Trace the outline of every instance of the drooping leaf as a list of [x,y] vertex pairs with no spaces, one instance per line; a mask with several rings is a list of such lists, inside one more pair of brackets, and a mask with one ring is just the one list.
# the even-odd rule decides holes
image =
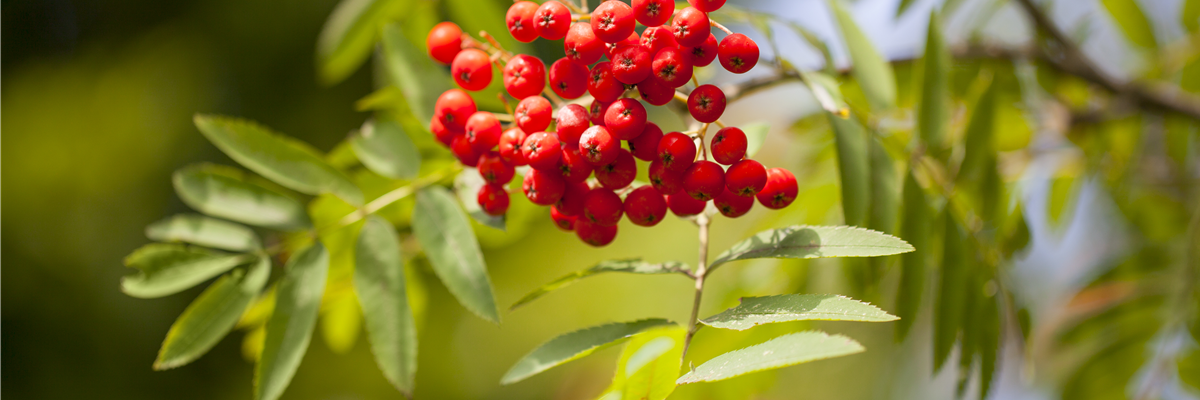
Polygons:
[[329,256],[323,245],[317,242],[294,255],[288,262],[284,277],[278,284],[275,307],[266,325],[266,335],[260,359],[256,365],[254,383],[256,400],[273,400],[279,398],[291,381],[308,347],[317,318],[326,279]]
[[323,155],[305,143],[272,131],[267,128],[247,120],[198,114],[194,118],[195,126],[215,145],[236,162],[261,175],[281,185],[302,193],[314,195],[325,193],[333,194],[353,205],[361,205],[363,201],[362,191],[346,176],[325,162]]
[[332,85],[338,83],[356,71],[368,58],[378,37],[382,24],[396,15],[407,2],[399,0],[342,0],[328,17],[318,38],[317,47],[318,77],[323,85]]
[[418,150],[399,123],[389,120],[379,120],[365,122],[358,133],[352,137],[350,142],[355,153],[364,166],[377,174],[394,179],[412,179],[416,177],[419,171],[421,163],[421,157]]
[[997,86],[991,80],[975,105],[971,110],[971,115],[965,133],[965,154],[956,179],[961,183],[967,184],[980,181],[983,177],[985,169],[995,155],[993,140],[994,134]]
[[284,230],[304,229],[310,227],[311,223],[304,207],[300,202],[292,197],[257,183],[253,179],[234,168],[210,164],[197,164],[174,172],[173,181],[175,190],[184,203],[197,210],[206,214],[252,225]]
[[869,210],[868,228],[889,234],[895,234],[897,227],[898,214],[900,207],[900,181],[896,171],[895,162],[878,139],[869,139],[870,172],[871,196],[871,202]]
[[1182,24],[1188,31],[1193,33],[1200,29],[1200,0],[1185,0],[1181,7],[1181,12],[1180,12]]
[[680,273],[687,270],[687,265],[677,261],[669,261],[661,263],[649,263],[637,258],[632,259],[614,260],[603,261],[591,267],[564,276],[544,285],[524,296],[509,308],[513,310],[541,297],[550,292],[564,287],[584,278],[603,273],[612,272],[619,272],[639,274],[659,274]]
[[761,148],[765,140],[770,128],[769,124],[758,122],[745,125],[741,128],[747,137],[747,146],[746,157],[749,158],[755,155]]
[[950,121],[950,56],[942,32],[940,18],[936,11],[931,13],[928,27],[924,53],[920,101],[917,107],[917,124],[920,139],[934,154],[938,154],[944,147],[946,134]]
[[394,229],[388,222],[377,216],[370,216],[364,225],[358,239],[354,285],[360,299],[373,352],[377,363],[390,383],[407,396],[412,396],[413,381],[417,366],[417,337],[413,315],[407,299],[405,274],[399,239]]
[[678,379],[677,384],[718,381],[754,372],[785,367],[813,361],[859,353],[865,350],[858,342],[841,335],[831,335],[817,331],[807,331],[784,335],[760,344],[722,354],[702,364]]
[[433,118],[435,100],[445,91],[452,88],[448,73],[436,64],[421,50],[415,47],[405,36],[400,27],[395,24],[388,24],[383,29],[382,39],[386,70],[391,83],[399,88],[403,93],[407,103],[415,116],[421,121],[428,121]]
[[952,351],[961,329],[965,301],[969,284],[968,280],[970,276],[967,263],[969,250],[965,233],[950,211],[950,207],[946,207],[943,217],[945,228],[943,254],[934,312],[934,372],[939,371]]
[[738,330],[745,330],[761,324],[808,320],[880,322],[893,321],[899,319],[870,304],[839,295],[825,294],[789,294],[772,296],[743,298],[739,305],[700,321],[706,325],[718,328]]
[[979,333],[978,350],[980,362],[980,400],[986,399],[990,393],[999,361],[997,355],[1001,346],[1000,335],[1001,329],[999,307],[997,303],[997,297],[980,297],[979,316]]
[[154,243],[146,245],[136,250],[125,259],[125,265],[138,270],[137,274],[125,276],[122,280],[122,291],[131,296],[141,298],[156,298],[177,293],[223,273],[234,267],[251,261],[255,256],[248,254],[228,254],[177,244]]
[[588,355],[604,347],[615,344],[637,333],[653,327],[665,325],[673,325],[674,323],[664,319],[647,319],[630,322],[605,324],[579,330],[561,335],[541,345],[519,360],[502,378],[500,384],[506,385],[518,382],[548,369]]
[[903,204],[904,214],[901,227],[900,235],[917,250],[902,255],[900,263],[901,267],[901,274],[896,303],[897,314],[900,319],[896,327],[896,339],[903,340],[914,322],[920,309],[922,295],[924,290],[925,272],[929,258],[930,227],[932,214],[923,190],[911,173],[906,174],[903,190]]
[[1100,0],[1104,7],[1130,42],[1145,49],[1155,49],[1157,45],[1151,22],[1138,4],[1137,0]]
[[194,214],[180,214],[158,221],[146,227],[146,234],[149,239],[162,242],[180,242],[231,251],[251,251],[261,247],[261,241],[250,228],[238,224]]
[[495,323],[500,321],[491,284],[481,252],[466,215],[448,190],[438,185],[421,190],[417,194],[412,226],[415,235],[421,244],[435,272],[446,287],[464,307],[482,318]]
[[485,213],[478,202],[477,197],[480,190],[486,183],[476,168],[466,167],[455,177],[454,189],[457,196],[462,205],[465,212],[482,225],[506,232],[507,214],[496,216]]
[[870,166],[867,143],[869,139],[865,130],[854,118],[843,118],[827,113],[829,120],[834,132],[841,185],[843,213],[846,225],[855,226],[865,226],[869,212],[871,193],[869,170]]
[[616,398],[635,400],[665,400],[676,388],[676,380],[679,376],[686,330],[681,326],[670,325],[646,330],[632,337],[623,350],[617,364],[617,370],[608,392],[621,394]]
[[836,20],[849,55],[853,63],[852,74],[859,83],[871,106],[875,110],[885,110],[894,107],[896,103],[897,91],[894,75],[891,66],[887,61],[876,49],[872,42],[858,26],[853,17],[841,4],[839,0],[829,0],[828,3]]
[[154,370],[166,370],[187,364],[203,355],[220,341],[233,327],[249,304],[256,298],[268,279],[271,265],[269,257],[262,257],[247,269],[237,269],[215,281],[189,305],[173,324],[168,332],[153,366]]
[[981,320],[980,309],[982,297],[980,281],[981,277],[980,271],[965,269],[967,276],[965,280],[965,286],[962,290],[964,294],[962,309],[963,314],[960,318],[960,343],[958,356],[959,366],[957,377],[957,389],[956,393],[958,398],[964,397],[969,384],[973,376],[975,360],[980,358],[979,353],[980,326]]
[[795,258],[872,257],[898,254],[913,251],[913,247],[903,240],[896,237],[867,229],[845,226],[805,226],[798,225],[764,231],[750,238],[737,243],[716,257],[709,267],[711,269],[722,264],[733,261],[758,258]]

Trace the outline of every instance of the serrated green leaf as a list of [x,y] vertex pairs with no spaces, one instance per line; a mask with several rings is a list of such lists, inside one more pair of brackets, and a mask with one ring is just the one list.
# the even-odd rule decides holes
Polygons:
[[633,336],[625,346],[617,363],[617,371],[607,392],[619,394],[613,398],[633,400],[665,400],[675,389],[681,366],[686,330],[682,327],[671,325],[646,330]]
[[1183,26],[1190,32],[1194,33],[1198,30],[1200,30],[1200,0],[1185,0],[1181,7],[1181,11],[1180,13]]
[[865,226],[867,221],[871,199],[870,174],[869,170],[870,164],[867,143],[869,139],[865,130],[854,118],[843,118],[830,113],[826,113],[832,126],[835,138],[842,196],[842,204],[845,223],[852,226]]
[[706,325],[718,328],[738,330],[745,330],[761,324],[809,320],[878,322],[893,321],[899,319],[868,303],[855,300],[843,296],[830,294],[788,294],[771,296],[743,298],[739,305],[700,321]]
[[686,264],[676,261],[669,261],[661,263],[649,263],[637,258],[632,259],[614,260],[603,261],[589,268],[571,273],[544,285],[523,297],[511,306],[510,311],[515,309],[541,297],[550,292],[564,287],[584,278],[603,273],[612,272],[618,272],[640,274],[660,274],[679,273],[688,269]]
[[946,207],[943,217],[944,225],[944,243],[937,297],[935,304],[934,343],[934,373],[938,372],[950,354],[959,335],[962,325],[962,320],[968,287],[969,272],[967,263],[969,251],[965,233],[950,211],[950,207]]
[[760,122],[743,125],[742,129],[747,138],[747,143],[746,158],[749,158],[755,155],[761,148],[765,141],[770,128],[768,124]]
[[930,228],[932,215],[924,191],[911,173],[906,174],[902,195],[904,212],[900,235],[917,250],[901,255],[901,274],[899,287],[897,293],[896,309],[899,320],[896,327],[896,337],[899,341],[904,339],[919,313],[924,288],[925,272],[929,259]]
[[258,296],[269,276],[271,263],[269,257],[262,257],[247,269],[237,269],[215,281],[190,304],[172,325],[161,347],[153,367],[156,370],[166,370],[184,365],[202,356],[222,339],[233,327],[249,304]]
[[1156,49],[1157,44],[1151,23],[1139,5],[1136,0],[1100,0],[1104,7],[1130,42],[1145,49]]
[[342,0],[328,17],[318,38],[317,51],[318,77],[323,85],[332,85],[340,82],[353,73],[365,62],[372,51],[383,23],[396,16],[408,2],[399,0]]
[[388,120],[367,121],[350,141],[352,147],[359,160],[370,170],[380,175],[395,179],[412,179],[418,175],[421,164],[421,157],[418,150],[399,123]]
[[145,298],[155,298],[174,294],[187,289],[227,271],[237,266],[253,260],[254,256],[249,254],[227,254],[204,249],[176,244],[153,243],[143,246],[125,258],[125,265],[139,270],[137,274],[125,276],[122,280],[122,291],[132,297]]
[[620,342],[633,335],[650,328],[665,325],[673,325],[674,323],[664,319],[646,319],[630,322],[605,324],[579,330],[561,335],[541,345],[519,360],[501,379],[500,384],[506,385],[518,382],[548,369],[588,355],[600,349]]
[[490,215],[483,211],[478,202],[477,197],[480,190],[486,183],[476,168],[466,167],[455,177],[454,188],[455,192],[466,213],[482,225],[502,231],[506,231],[507,217],[507,213],[503,215],[497,216]]
[[930,16],[927,32],[924,57],[922,61],[922,81],[920,102],[917,106],[917,125],[921,141],[935,154],[939,154],[946,144],[945,138],[950,122],[950,55],[943,36],[940,19],[935,10]]
[[360,299],[373,352],[380,369],[391,384],[407,396],[411,397],[417,364],[417,336],[413,314],[407,299],[404,265],[398,237],[393,227],[379,216],[370,216],[363,226],[358,239],[354,280],[355,289]]
[[313,195],[325,193],[333,194],[353,205],[361,205],[363,201],[362,191],[346,176],[325,162],[323,155],[305,143],[272,131],[251,121],[226,117],[197,114],[194,118],[195,125],[210,141],[236,162],[261,175],[281,185],[300,192]]
[[317,318],[324,289],[329,261],[329,255],[322,244],[318,242],[294,254],[287,264],[285,275],[278,284],[275,306],[271,316],[266,325],[266,335],[261,355],[255,369],[255,400],[273,400],[282,395],[295,373],[308,347]]
[[749,373],[785,367],[813,361],[859,353],[865,350],[858,342],[841,335],[832,335],[816,331],[806,331],[784,335],[763,343],[720,355],[702,364],[678,379],[677,384],[718,381],[735,377]]
[[311,227],[311,222],[303,205],[296,199],[257,182],[251,177],[234,168],[210,164],[198,164],[176,171],[173,177],[173,183],[178,196],[190,207],[206,214],[252,225],[283,230],[305,229]]
[[836,20],[852,63],[852,74],[859,83],[872,108],[877,111],[889,109],[895,106],[897,89],[893,72],[890,64],[882,57],[868,37],[860,29],[850,13],[841,5],[840,0],[829,0],[828,3]]
[[414,233],[421,244],[435,272],[446,287],[464,307],[482,318],[498,324],[500,320],[491,284],[481,252],[466,215],[458,205],[452,194],[445,187],[435,186],[421,190],[417,194],[412,226]]
[[158,221],[146,227],[146,234],[149,239],[162,242],[181,242],[230,251],[251,251],[261,247],[261,241],[250,228],[238,224],[194,214],[180,214]]
[[447,72],[436,64],[421,50],[415,47],[405,36],[402,30],[395,24],[388,24],[383,29],[382,40],[385,65],[391,83],[401,90],[408,105],[419,121],[428,121],[433,118],[435,101],[443,92],[452,88],[450,78]]
[[913,247],[903,240],[893,236],[867,229],[845,226],[817,226],[798,225],[764,231],[748,239],[739,242],[716,257],[709,267],[711,269],[722,264],[733,261],[758,258],[793,258],[872,257],[898,254],[913,251]]

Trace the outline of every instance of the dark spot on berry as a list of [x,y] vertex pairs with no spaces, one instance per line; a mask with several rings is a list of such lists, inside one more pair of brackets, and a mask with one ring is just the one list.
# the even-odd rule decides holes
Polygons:
[[739,68],[743,66],[744,65],[744,61],[739,57],[732,57],[731,60],[730,60],[734,67],[738,67]]
[[660,8],[659,4],[655,3],[652,3],[647,6],[647,14],[650,16],[656,16],[659,14]]

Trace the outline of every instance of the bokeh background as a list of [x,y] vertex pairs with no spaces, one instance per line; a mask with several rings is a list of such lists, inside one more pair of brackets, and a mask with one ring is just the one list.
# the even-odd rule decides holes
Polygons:
[[[2,308],[0,326],[0,396],[12,399],[249,399],[254,365],[243,357],[240,330],[190,366],[154,373],[150,366],[169,325],[202,288],[156,300],[137,300],[119,292],[123,256],[146,241],[143,227],[163,217],[188,210],[172,193],[170,173],[197,160],[233,164],[194,129],[192,113],[209,112],[249,118],[328,150],[370,116],[353,108],[353,103],[373,90],[371,68],[362,68],[335,87],[319,85],[314,64],[317,36],[337,1],[191,0],[7,0],[1,3],[3,134]],[[691,302],[691,282],[675,276],[617,275],[592,278],[504,316],[502,325],[492,325],[465,312],[436,281],[427,275],[428,305],[421,330],[417,399],[591,398],[608,384],[619,349],[609,349],[510,387],[498,386],[499,377],[521,354],[559,333],[603,322],[660,316],[685,321]],[[924,311],[906,342],[896,343],[889,324],[790,323],[758,328],[754,333],[701,330],[693,353],[698,360],[811,326],[854,337],[869,349],[863,354],[677,390],[676,398],[949,399],[955,395],[955,369],[931,374],[929,313]],[[1013,268],[1019,295],[1036,316],[1054,315],[1089,278],[1104,272],[1123,251],[1124,223],[1105,191],[1081,181],[1060,227],[1050,223],[1047,201],[1061,163],[1054,152],[1037,152],[1019,179],[1034,241]],[[716,219],[711,248],[716,252],[758,230],[798,223],[840,224],[840,201],[831,134],[820,118],[803,118],[819,111],[802,85],[791,84],[753,95],[731,106],[724,119],[728,124],[769,123],[772,129],[760,158],[766,165],[790,168],[801,180],[803,197],[785,211],[765,212],[761,207],[739,220]],[[651,261],[674,259],[695,263],[697,234],[691,223],[671,218],[652,230],[624,224],[614,245],[596,250],[555,229],[547,218],[534,218],[521,228],[483,234],[486,258],[500,304],[507,305],[544,282],[604,259],[639,255]],[[702,316],[735,305],[739,296],[802,292],[850,293],[840,263],[766,260],[727,267],[710,280]],[[379,374],[363,335],[343,354],[335,354],[318,331],[285,399],[368,399],[401,397]],[[920,55],[929,11],[939,1],[917,1],[909,13],[896,17],[897,0],[859,0],[851,7],[858,22],[887,57],[903,61]],[[1058,1],[1052,15],[1063,21],[1090,20],[1083,49],[1107,71],[1124,78],[1146,67],[1102,13],[1098,0]],[[987,20],[968,13],[951,21],[947,36],[952,43],[978,33],[1007,44],[1029,41],[1029,27],[1013,4],[990,10]],[[734,4],[800,22],[835,44],[837,34],[824,3],[817,0],[729,1]],[[996,398],[1056,398],[1060,381],[1023,376],[1024,355],[1007,346]],[[1141,0],[1140,4],[1155,24],[1156,36],[1175,39],[1186,33],[1175,21],[1179,0]],[[780,37],[780,52],[797,65],[819,67],[822,57],[794,36]],[[505,0],[445,0],[434,4],[450,16],[467,17],[474,6],[504,10]],[[1059,148],[1066,141],[1031,128],[1013,132],[1016,147]],[[889,309],[896,278],[891,273],[877,291],[858,294]],[[709,68],[704,74],[719,83],[736,78]],[[1195,392],[1176,387],[1168,398],[1198,398]],[[835,45],[835,60],[846,64],[845,50]],[[546,59],[555,59],[553,46],[539,46]],[[733,28],[761,40],[749,25]]]

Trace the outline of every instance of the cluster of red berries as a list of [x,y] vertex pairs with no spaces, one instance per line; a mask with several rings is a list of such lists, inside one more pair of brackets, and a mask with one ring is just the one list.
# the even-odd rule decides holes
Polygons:
[[[702,147],[708,124],[717,122],[726,107],[726,96],[716,85],[697,85],[685,99],[691,116],[705,125],[692,135],[679,132],[664,133],[655,123],[647,121],[647,110],[640,100],[624,96],[635,87],[642,101],[661,106],[680,96],[676,91],[692,79],[693,67],[706,66],[719,57],[722,67],[734,73],[743,73],[754,67],[760,54],[756,44],[743,34],[728,34],[718,45],[706,13],[720,8],[726,0],[688,0],[692,6],[676,11],[674,0],[633,0],[631,6],[616,0],[603,1],[589,15],[572,14],[570,7],[554,0],[540,4],[519,0],[508,9],[506,20],[509,31],[518,42],[564,39],[564,56],[547,70],[538,57],[510,54],[465,36],[457,25],[446,21],[435,26],[426,38],[430,57],[449,66],[455,82],[464,90],[478,91],[488,86],[493,76],[492,63],[500,66],[506,92],[519,101],[512,116],[513,126],[504,129],[494,113],[478,111],[472,98],[463,90],[451,89],[441,94],[429,127],[439,141],[447,146],[464,165],[475,166],[486,182],[476,198],[486,214],[503,215],[510,205],[505,186],[515,176],[517,165],[530,167],[523,180],[523,194],[535,204],[551,206],[550,215],[558,228],[574,232],[590,246],[608,245],[615,238],[622,215],[638,226],[656,226],[669,210],[680,217],[702,213],[709,200],[725,217],[739,217],[751,209],[755,198],[764,206],[775,210],[791,204],[799,191],[796,178],[784,168],[768,168],[746,157],[747,135],[737,127],[720,128],[698,161],[697,140]],[[566,99],[578,99],[587,92],[593,99],[589,109],[578,104],[563,104],[557,110],[541,95],[548,84],[553,93]],[[631,189],[638,169],[635,158],[650,162],[648,172],[651,184]],[[640,35],[635,31],[638,22],[647,27]]]

